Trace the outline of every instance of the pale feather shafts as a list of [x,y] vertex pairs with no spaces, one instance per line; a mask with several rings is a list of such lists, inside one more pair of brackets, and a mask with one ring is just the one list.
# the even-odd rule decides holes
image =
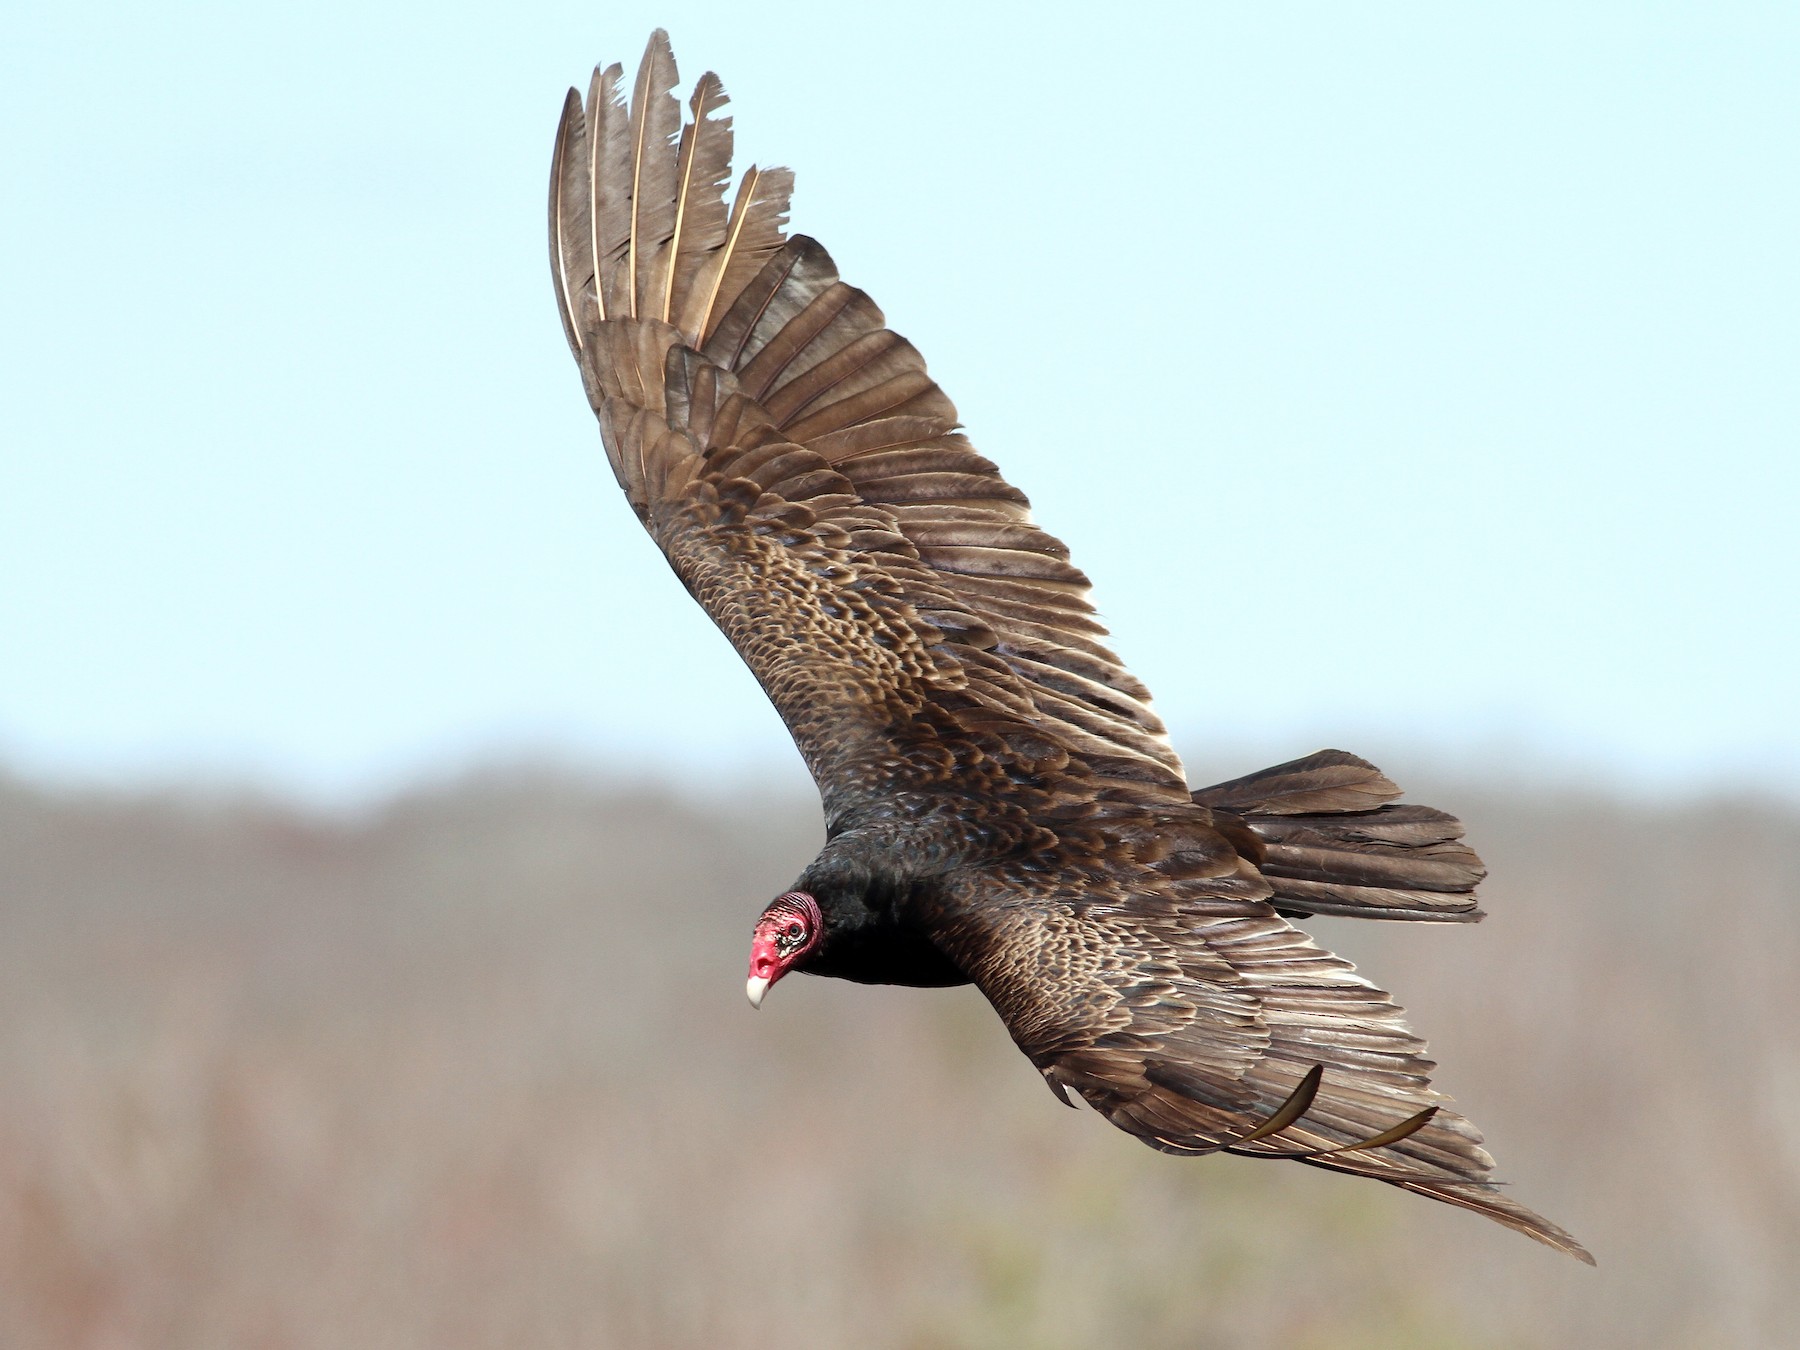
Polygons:
[[729,210],[725,201],[732,150],[731,118],[718,115],[728,100],[721,81],[709,72],[698,81],[689,100],[690,119],[685,126],[674,90],[679,77],[667,35],[659,29],[649,40],[629,108],[623,99],[621,65],[595,69],[586,101],[571,88],[559,126],[550,181],[551,260],[566,336],[578,355],[588,344],[595,325],[607,319],[650,318],[671,324],[689,345],[701,348],[728,306],[784,242],[792,172],[752,167],[745,172]]

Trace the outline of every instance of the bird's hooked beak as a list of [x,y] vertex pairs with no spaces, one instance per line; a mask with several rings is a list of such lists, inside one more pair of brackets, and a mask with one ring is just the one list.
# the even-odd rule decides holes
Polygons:
[[777,952],[774,938],[759,931],[753,939],[746,990],[751,1007],[759,1009],[770,986],[785,973]]

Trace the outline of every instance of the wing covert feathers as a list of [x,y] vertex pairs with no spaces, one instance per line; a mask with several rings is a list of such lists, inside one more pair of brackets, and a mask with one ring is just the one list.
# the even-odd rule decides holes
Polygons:
[[[811,239],[784,235],[791,176],[785,169],[747,170],[726,210],[732,139],[723,86],[710,72],[696,83],[683,125],[674,58],[660,30],[649,41],[628,108],[619,101],[620,68],[597,71],[585,105],[571,92],[559,129],[551,181],[551,259],[564,323],[620,481],[718,492],[730,457],[778,443],[811,456],[812,473],[764,489],[794,493],[783,502],[820,525],[814,494],[849,498],[865,527],[843,534],[847,553],[797,534],[784,545],[809,569],[840,569],[864,590],[878,573],[932,657],[894,707],[930,707],[932,718],[981,724],[992,734],[980,754],[1003,756],[1009,730],[1049,737],[1120,792],[1186,801],[1185,776],[1144,689],[1107,648],[1087,596],[1088,583],[1062,544],[1031,521],[1028,499],[960,434],[955,407],[866,293],[842,283],[827,252]],[[730,432],[689,427],[664,404],[671,371],[711,367],[711,388],[730,388]],[[748,603],[768,577],[740,559],[734,575],[744,597],[713,589],[709,607]],[[638,427],[613,401],[660,415],[679,436],[669,440]],[[818,654],[858,688],[867,653]],[[683,476],[652,468],[656,456],[700,456],[701,464]],[[680,502],[668,501],[658,541],[671,556]],[[786,615],[798,637],[821,618],[811,609]],[[772,640],[742,653],[755,671],[778,647]],[[858,540],[895,540],[865,553]],[[842,601],[818,596],[808,604],[841,607]],[[633,496],[641,514],[654,503]]]
[[1569,1234],[1500,1193],[1479,1131],[1430,1086],[1433,1064],[1391,997],[1265,907],[1198,902],[1174,887],[1161,894],[1089,899],[1020,899],[1018,878],[1009,878],[1001,901],[964,896],[953,933],[954,950],[1055,1092],[1076,1091],[1113,1124],[1163,1152],[1197,1155],[1218,1152],[1291,1160],[1380,1181],[1480,1213],[1585,1261],[1593,1260]]

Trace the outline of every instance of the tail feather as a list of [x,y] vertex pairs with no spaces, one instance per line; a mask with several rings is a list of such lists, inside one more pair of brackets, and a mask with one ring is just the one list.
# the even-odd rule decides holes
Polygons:
[[1392,802],[1401,791],[1372,765],[1343,751],[1327,750],[1193,793],[1194,801],[1212,808],[1219,827],[1254,861],[1273,887],[1276,910],[1291,917],[1326,914],[1414,921],[1471,922],[1482,918],[1473,891],[1487,873],[1476,853],[1461,841],[1464,829],[1456,818],[1428,807]]

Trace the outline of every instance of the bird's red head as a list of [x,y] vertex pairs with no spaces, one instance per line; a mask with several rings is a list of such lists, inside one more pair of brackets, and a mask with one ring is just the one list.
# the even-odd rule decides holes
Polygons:
[[803,890],[781,895],[765,909],[754,928],[746,992],[753,1007],[759,1007],[768,989],[817,947],[823,933],[823,918],[815,898]]

